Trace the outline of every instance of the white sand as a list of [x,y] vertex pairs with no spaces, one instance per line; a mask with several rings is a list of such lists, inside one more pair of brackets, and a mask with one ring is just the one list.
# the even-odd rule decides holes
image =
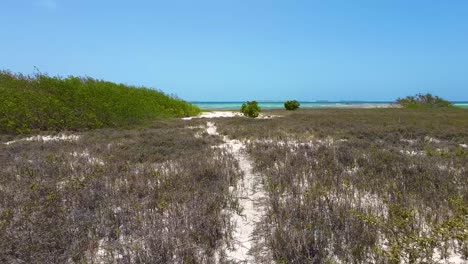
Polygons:
[[102,166],[105,165],[104,161],[101,160],[101,159],[91,156],[87,149],[86,151],[80,152],[72,152],[71,154],[73,157],[82,158],[86,159],[89,164],[97,164]]
[[[197,116],[191,117],[187,117],[181,118],[184,120],[189,120],[201,118],[220,118],[241,117],[245,117],[242,113],[233,111],[215,111],[211,112],[203,112]],[[269,119],[274,118],[280,116],[274,115],[269,115],[261,113],[256,119]]]
[[186,117],[181,119],[185,120],[189,120],[197,118],[214,118],[231,117],[235,117],[240,116],[240,117],[244,116],[239,112],[227,111],[214,111],[212,112],[203,112],[197,116],[191,117]]
[[[232,246],[226,250],[228,261],[232,261],[235,263],[255,263],[254,257],[249,252],[255,245],[253,239],[253,235],[256,226],[261,220],[264,214],[265,210],[263,203],[266,198],[266,194],[263,189],[260,176],[253,173],[253,166],[251,161],[244,151],[245,146],[244,143],[238,140],[234,140],[224,136],[223,139],[225,143],[219,146],[230,151],[234,157],[238,160],[240,168],[243,173],[243,179],[238,181],[236,188],[233,190],[233,194],[239,199],[239,206],[242,210],[241,214],[233,214],[232,221],[234,228]],[[210,135],[219,135],[217,128],[213,122],[207,122],[207,133]]]
[[[435,261],[437,262],[435,263],[454,264],[465,264],[468,262],[464,260],[461,253],[456,253],[451,249],[448,250],[447,255],[448,255],[446,259],[442,258],[440,250],[436,248],[434,254],[433,258],[430,260]],[[452,241],[450,242],[454,243],[456,242]]]
[[406,155],[414,157],[415,156],[424,156],[427,154],[423,151],[411,150],[400,150],[399,152],[403,154],[407,154]]
[[403,138],[399,140],[402,142],[403,142],[407,143],[411,145],[413,145],[417,143],[417,140],[413,139],[405,139]]
[[426,141],[430,143],[441,143],[441,140],[437,139],[438,138],[434,138],[427,136],[425,137],[425,141]]
[[23,141],[39,141],[43,142],[56,141],[76,141],[81,137],[78,135],[73,135],[57,134],[59,135],[51,136],[53,135],[48,135],[44,136],[40,135],[30,137],[17,140],[15,140],[4,143],[6,145],[8,145]]
[[219,135],[218,131],[217,133],[217,128],[213,122],[207,122],[207,127],[206,132],[210,135]]

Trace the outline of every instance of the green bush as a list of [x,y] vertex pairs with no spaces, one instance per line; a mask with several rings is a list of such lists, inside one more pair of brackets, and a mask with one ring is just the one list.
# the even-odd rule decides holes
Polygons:
[[429,94],[418,94],[415,96],[408,96],[404,98],[398,98],[395,102],[405,108],[444,108],[453,107],[453,104],[446,100],[428,93]]
[[240,111],[246,116],[254,118],[258,117],[261,110],[256,101],[248,101],[248,102],[243,104]]
[[199,108],[184,101],[167,95],[161,92],[142,87],[127,86],[90,78],[72,77],[65,78],[53,77],[42,74],[31,76],[16,74],[6,71],[0,71],[0,133],[28,133],[34,130],[62,130],[66,129],[73,130],[133,125],[160,118],[181,117],[195,115],[201,112]]
[[295,110],[299,108],[300,107],[300,103],[296,100],[289,100],[284,103],[284,106],[286,110]]

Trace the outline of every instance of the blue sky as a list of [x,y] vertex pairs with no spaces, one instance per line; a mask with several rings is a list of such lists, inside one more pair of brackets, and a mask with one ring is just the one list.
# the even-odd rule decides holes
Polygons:
[[34,66],[52,75],[84,75],[112,81],[157,88],[187,100],[212,101],[297,99],[302,100],[389,100],[419,92],[431,92],[451,100],[468,100],[468,0],[441,1],[417,0],[307,1],[239,0],[188,1],[176,0],[165,1],[71,0],[2,0],[0,7],[0,24],[2,34],[0,44],[0,68],[25,73],[34,73]]

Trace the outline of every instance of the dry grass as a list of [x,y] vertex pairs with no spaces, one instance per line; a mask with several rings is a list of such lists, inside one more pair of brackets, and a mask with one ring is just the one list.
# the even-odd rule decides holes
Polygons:
[[266,238],[277,263],[401,263],[436,263],[450,257],[468,258],[467,232],[468,202],[468,150],[460,145],[468,141],[468,114],[467,110],[433,111],[411,111],[400,109],[361,110],[308,110],[290,114],[282,118],[267,120],[245,120],[237,119],[223,120],[219,125],[221,131],[232,136],[250,140],[249,153],[255,160],[256,170],[263,175],[269,198],[269,210],[262,223],[261,230]]
[[222,252],[224,239],[230,235],[229,216],[227,209],[235,207],[236,201],[229,193],[229,186],[234,185],[239,175],[237,162],[226,151],[210,148],[220,140],[213,137],[195,138],[193,129],[185,128],[186,123],[176,122],[155,123],[153,127],[137,130],[98,130],[82,134],[81,139],[75,142],[20,142],[9,145],[0,144],[0,238],[0,262],[51,263],[75,262],[124,263],[199,263],[213,260],[215,252]]
[[[256,235],[262,237],[277,263],[422,263],[436,263],[451,256],[468,257],[467,239],[468,197],[468,149],[460,144],[468,144],[468,111],[457,109],[444,111],[392,109],[323,109],[325,110],[272,111],[267,114],[284,116],[280,118],[257,120],[239,117],[213,119],[222,134],[245,141],[255,172],[261,175],[268,196],[266,215],[257,226]],[[222,263],[226,244],[229,244],[233,229],[230,220],[238,202],[229,190],[242,177],[237,161],[226,149],[213,147],[223,143],[220,137],[207,134],[202,127],[207,119],[157,121],[150,126],[128,130],[107,129],[82,132],[78,141],[53,141],[49,142],[23,141],[8,145],[0,143],[0,263],[213,263],[217,257]],[[4,142],[14,138],[2,135],[0,139]]]

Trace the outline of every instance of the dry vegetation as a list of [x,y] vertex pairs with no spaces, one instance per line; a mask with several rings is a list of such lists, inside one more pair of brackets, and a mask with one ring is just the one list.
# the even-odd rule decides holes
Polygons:
[[[329,110],[272,111],[284,117],[270,119],[253,119],[241,117],[212,119],[220,133],[245,142],[247,152],[257,174],[261,175],[267,196],[266,213],[257,225],[256,234],[272,253],[275,263],[440,263],[456,256],[459,260],[468,258],[468,139],[468,112],[462,109],[436,110],[374,109]],[[0,143],[0,263],[199,263],[226,262],[224,256],[232,235],[231,214],[238,209],[238,201],[230,191],[242,176],[237,160],[228,150],[217,147],[223,143],[220,136],[206,134],[206,119],[160,121],[149,127],[131,130],[105,129],[80,133],[77,141],[20,141],[8,145]],[[2,135],[2,142],[13,139]]]
[[268,212],[258,227],[264,235],[277,263],[438,263],[450,260],[460,263],[468,258],[468,150],[465,145],[468,140],[468,112],[464,110],[430,111],[410,111],[402,109],[366,110],[324,110],[302,111],[282,118],[267,120],[254,120],[226,119],[218,125],[225,134],[249,140],[248,150],[256,165],[256,170],[263,175],[266,189],[269,195]]
[[234,185],[239,176],[238,165],[225,150],[210,148],[218,142],[218,138],[209,136],[195,137],[196,129],[186,128],[187,122],[166,122],[155,124],[151,127],[138,130],[98,130],[81,134],[80,140],[71,142],[45,142],[23,141],[8,145],[0,144],[0,253],[0,262],[7,263],[201,263],[211,262],[217,252],[222,255],[223,243],[230,234],[229,209],[236,207],[236,200],[229,194],[229,186]]

